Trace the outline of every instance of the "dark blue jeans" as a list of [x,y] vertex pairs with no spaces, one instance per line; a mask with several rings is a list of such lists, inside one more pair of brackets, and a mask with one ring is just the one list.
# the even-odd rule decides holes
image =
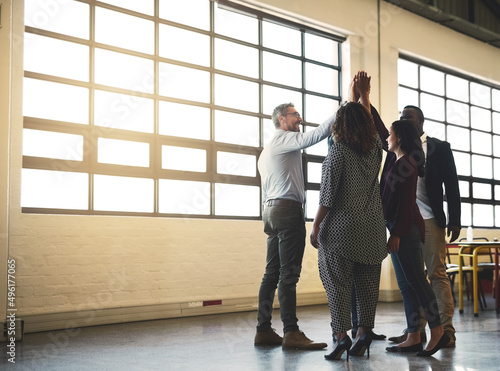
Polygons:
[[399,252],[395,253],[391,253],[391,257],[396,275],[398,285],[402,295],[407,323],[407,328],[408,332],[414,332],[419,331],[420,325],[420,306],[422,307],[430,329],[440,325],[440,319],[436,297],[428,281],[424,271],[424,266],[422,254],[422,242],[420,232],[415,223],[412,227],[410,235],[405,237],[401,237],[400,241]]
[[283,323],[284,332],[298,331],[296,312],[296,286],[300,275],[305,246],[306,229],[303,209],[298,207],[266,206],[263,213],[264,231],[268,235],[267,242],[267,256],[265,273],[262,280],[259,293],[258,320],[257,331],[265,331],[271,329],[271,321],[275,292],[278,288],[278,297],[280,305],[281,318]]

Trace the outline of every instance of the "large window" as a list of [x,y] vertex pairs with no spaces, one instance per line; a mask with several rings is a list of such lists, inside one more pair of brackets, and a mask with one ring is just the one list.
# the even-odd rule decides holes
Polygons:
[[424,131],[429,135],[449,142],[452,148],[457,170],[462,203],[461,221],[463,226],[486,227],[500,227],[500,87],[451,71],[422,63],[406,57],[401,57],[398,64],[399,98],[399,106],[400,112],[405,105],[418,105],[425,115]]
[[[240,8],[234,11],[209,0],[146,0],[136,1],[114,0],[90,0],[55,2],[49,7],[36,0],[25,0],[23,135],[22,212],[131,215],[259,218],[261,211],[260,179],[257,170],[257,158],[274,131],[270,118],[273,108],[280,103],[293,102],[305,121],[304,131],[315,127],[334,112],[340,100],[340,38],[332,35],[252,10]],[[307,178],[308,196],[317,207],[318,165],[328,150],[325,142],[304,152],[304,171]]]

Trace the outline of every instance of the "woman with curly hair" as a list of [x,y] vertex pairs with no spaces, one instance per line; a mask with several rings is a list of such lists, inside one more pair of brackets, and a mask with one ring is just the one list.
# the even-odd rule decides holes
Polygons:
[[[383,153],[382,143],[377,133],[370,109],[369,97],[370,79],[364,72],[359,72],[354,78],[352,91],[360,98],[361,104],[355,101],[345,104],[338,110],[335,122],[332,127],[333,144],[322,166],[319,206],[313,225],[311,236],[311,244],[318,249],[318,261],[321,280],[326,291],[331,315],[331,328],[336,342],[334,351],[324,357],[331,360],[339,359],[346,350],[348,355],[363,355],[369,348],[372,340],[370,336],[374,323],[380,281],[381,263],[387,255],[386,240],[386,230],[382,207],[378,177]],[[351,319],[351,290],[353,283],[356,295],[356,305],[359,322],[354,345],[346,332],[352,328]]]

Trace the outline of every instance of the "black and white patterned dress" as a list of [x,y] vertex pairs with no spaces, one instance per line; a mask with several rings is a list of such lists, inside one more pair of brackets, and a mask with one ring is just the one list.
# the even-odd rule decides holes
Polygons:
[[322,166],[322,176],[320,192],[320,204],[330,209],[320,225],[318,255],[320,275],[328,297],[332,319],[332,332],[343,332],[351,328],[350,306],[351,298],[351,287],[353,283],[356,289],[359,326],[373,327],[380,279],[381,262],[387,257],[387,239],[378,178],[382,157],[382,144],[378,136],[376,146],[367,155],[361,156],[345,144],[334,142]]

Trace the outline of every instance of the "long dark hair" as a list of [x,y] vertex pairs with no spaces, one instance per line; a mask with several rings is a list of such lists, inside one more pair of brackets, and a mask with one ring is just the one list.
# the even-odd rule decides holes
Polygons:
[[393,122],[392,127],[393,132],[400,140],[401,151],[406,154],[409,154],[413,159],[417,165],[418,171],[418,175],[421,177],[425,176],[425,155],[423,151],[421,140],[417,130],[413,123],[409,120],[400,120]]
[[345,144],[361,155],[365,155],[375,147],[376,135],[376,131],[372,116],[370,114],[367,109],[360,104],[355,102],[349,102],[339,108],[336,115],[336,119],[332,127],[333,136],[336,142]]

